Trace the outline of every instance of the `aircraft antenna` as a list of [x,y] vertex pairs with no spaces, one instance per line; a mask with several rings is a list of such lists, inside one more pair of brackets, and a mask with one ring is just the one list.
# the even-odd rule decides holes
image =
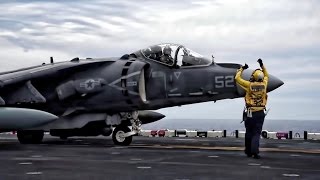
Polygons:
[[212,61],[214,65],[215,63],[214,58],[215,58],[212,54]]

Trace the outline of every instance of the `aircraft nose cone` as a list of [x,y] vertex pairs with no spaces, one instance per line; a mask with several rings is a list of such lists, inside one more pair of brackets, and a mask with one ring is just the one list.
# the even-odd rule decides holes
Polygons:
[[284,84],[284,82],[278,78],[272,75],[269,75],[269,78],[267,90],[269,92],[274,90],[278,88]]
[[[269,75],[269,79],[268,83],[267,92],[273,91],[274,90],[278,88],[284,84],[285,83],[278,78],[270,74]],[[249,69],[244,71],[243,70],[242,78],[246,80],[249,80],[253,71],[254,70]],[[238,92],[241,94],[245,93],[241,91],[242,92]]]

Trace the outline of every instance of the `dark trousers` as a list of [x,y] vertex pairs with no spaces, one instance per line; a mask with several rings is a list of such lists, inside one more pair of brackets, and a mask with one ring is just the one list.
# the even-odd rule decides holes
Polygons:
[[260,137],[264,121],[265,115],[264,111],[262,109],[261,111],[253,112],[251,118],[248,117],[246,121],[245,122],[246,133],[245,134],[245,153],[248,154],[259,154],[259,151]]

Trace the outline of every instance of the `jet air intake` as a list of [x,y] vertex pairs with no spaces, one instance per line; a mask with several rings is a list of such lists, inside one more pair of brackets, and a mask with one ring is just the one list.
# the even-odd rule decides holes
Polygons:
[[[118,85],[118,81],[113,84],[115,87],[118,86],[120,85],[119,89],[121,89],[123,95],[129,97],[128,102],[130,104],[138,104],[142,103],[144,104],[148,103],[146,96],[145,77],[145,71],[149,66],[149,64],[139,61],[130,60],[125,63],[125,64],[122,70],[121,75],[120,84]],[[138,99],[135,97],[139,97]]]

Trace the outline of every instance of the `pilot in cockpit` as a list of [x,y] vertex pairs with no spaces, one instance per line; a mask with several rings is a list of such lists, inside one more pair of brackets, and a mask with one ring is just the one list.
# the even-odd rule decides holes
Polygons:
[[149,56],[148,57],[148,58],[153,59],[159,61],[161,60],[162,53],[162,49],[161,46],[156,45],[151,47],[150,48],[151,51]]
[[148,48],[144,50],[144,54],[147,58],[154,59],[152,58],[153,54],[150,48]]
[[164,47],[163,51],[163,55],[161,57],[160,61],[164,63],[172,65],[173,63],[173,59],[171,55],[172,50],[170,46],[168,45]]

